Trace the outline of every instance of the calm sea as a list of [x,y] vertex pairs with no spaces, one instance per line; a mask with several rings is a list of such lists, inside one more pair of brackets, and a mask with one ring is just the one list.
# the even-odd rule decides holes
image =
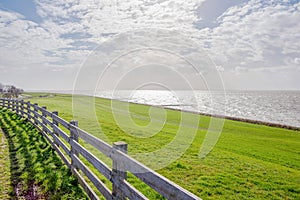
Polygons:
[[228,91],[224,92],[208,91],[175,91],[153,90],[143,90],[131,91],[124,90],[120,91],[102,91],[97,93],[96,96],[121,100],[130,102],[161,106],[178,109],[197,112],[235,117],[268,122],[300,127],[300,91]]

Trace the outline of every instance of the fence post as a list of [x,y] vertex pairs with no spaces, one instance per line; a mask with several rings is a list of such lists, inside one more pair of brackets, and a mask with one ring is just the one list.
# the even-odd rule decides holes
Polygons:
[[23,119],[24,116],[24,106],[23,108],[24,103],[23,99],[21,100],[20,101],[20,114]]
[[12,99],[12,111],[15,111],[15,100]]
[[18,100],[14,100],[15,104],[14,102],[16,114],[20,114],[18,112]]
[[11,110],[13,106],[12,101],[13,100],[9,99],[9,107]]
[[37,122],[38,118],[36,113],[38,112],[37,108],[38,104],[36,103],[35,102],[33,108],[34,106],[34,121],[35,125],[39,125],[38,124]]
[[18,100],[15,99],[14,102],[15,109],[14,109],[17,115],[18,113]]
[[16,100],[13,100],[13,111],[16,111]]
[[[114,157],[113,158],[112,177],[113,187],[112,191],[113,199],[124,200],[126,199],[126,195],[125,197],[122,192],[119,188],[119,184],[120,184],[119,180],[126,180],[127,178],[127,173],[123,166],[122,162],[119,161],[117,156],[116,156]],[[117,149],[118,150],[122,151],[122,152],[127,154],[127,147],[128,147],[127,143],[119,141],[120,142],[114,142],[113,145],[113,153],[115,153]]]
[[19,102],[19,100],[16,100],[16,112],[19,116],[20,115]]
[[[42,107],[43,110],[42,111],[42,115],[44,118],[42,118],[42,123],[46,126],[47,126],[46,121],[43,119],[46,118],[46,116],[45,112],[43,111],[48,108],[46,106],[42,106]],[[44,127],[42,128],[45,133],[46,133],[46,129]]]
[[13,107],[13,104],[11,99],[9,100],[10,104],[10,108],[12,111]]
[[14,111],[15,104],[14,106],[14,100],[12,98],[11,103],[11,110]]
[[[76,129],[74,129],[71,125],[70,127],[70,139],[75,141],[78,142],[78,133]],[[71,165],[77,169],[75,165],[74,164],[72,157],[72,155],[76,155],[78,158],[79,154],[76,150],[75,150],[73,146],[71,145],[70,153],[71,155]],[[78,127],[78,121],[74,120],[73,120],[69,122],[71,123],[70,124],[76,127]]]
[[12,111],[15,111],[15,100],[12,99]]
[[[52,117],[52,124],[58,126],[58,123],[55,121],[53,115]],[[53,127],[52,126],[53,132],[58,138],[59,136],[60,135],[56,132],[55,131]],[[53,111],[52,114],[58,116],[58,111]],[[59,146],[54,139],[54,144],[57,145],[58,148]]]
[[29,100],[26,104],[26,107],[27,113],[26,113],[28,121],[29,120],[31,120],[31,113],[30,106],[30,102]]
[[19,108],[18,107],[19,105],[18,104],[19,102],[16,98],[15,103],[15,108],[16,114],[19,114]]

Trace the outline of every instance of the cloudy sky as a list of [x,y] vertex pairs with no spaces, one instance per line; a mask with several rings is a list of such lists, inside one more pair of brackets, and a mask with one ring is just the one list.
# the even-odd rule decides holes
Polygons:
[[[163,74],[170,74],[162,77],[171,80],[167,84],[172,83],[172,88],[182,89],[180,81],[175,81],[185,74],[189,81],[196,85],[195,77],[200,75],[207,81],[214,80],[204,68],[203,59],[198,59],[204,52],[214,65],[216,75],[224,82],[225,89],[246,89],[251,90],[266,89],[300,90],[300,0],[271,0],[267,1],[257,0],[141,0],[68,0],[64,1],[52,0],[0,0],[0,83],[13,84],[28,90],[68,90],[73,88],[76,77],[83,82],[89,82],[89,78],[95,69],[94,79],[98,81],[96,87],[117,81],[122,82],[123,86],[131,87],[132,82],[117,79],[124,76],[126,70],[132,74],[126,79],[131,80],[137,75],[141,80],[148,77],[147,81],[151,82],[161,81],[157,79],[151,80],[148,75]],[[107,76],[99,81],[99,68],[103,69],[115,58],[121,54],[144,46],[152,48],[152,53],[142,51],[131,53],[129,57],[117,60]],[[183,63],[172,76],[172,72],[180,62],[179,56],[182,61],[184,56],[195,65],[200,65],[196,73]],[[140,60],[148,60],[140,65],[135,74],[127,67],[136,65]],[[93,52],[101,50],[101,62],[91,59]],[[134,45],[126,43],[129,39],[136,42]],[[157,58],[155,65],[151,65],[153,58]],[[124,73],[117,76],[111,75],[123,71]],[[168,52],[161,55],[157,52]],[[84,72],[83,68],[90,69]],[[88,66],[92,64],[95,68]],[[116,50],[118,45],[120,49]]]

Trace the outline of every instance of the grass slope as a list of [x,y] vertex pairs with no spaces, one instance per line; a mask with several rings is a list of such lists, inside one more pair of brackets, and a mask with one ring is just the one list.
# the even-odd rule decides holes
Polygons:
[[[6,150],[1,149],[0,161],[1,169],[1,176],[0,199],[82,199],[86,199],[86,197],[79,185],[76,178],[72,176],[70,170],[65,166],[51,147],[40,133],[29,123],[27,123],[18,116],[6,110],[0,109],[0,127],[4,130],[0,134],[3,140],[3,135],[4,133],[7,141],[7,144]],[[2,142],[0,147],[4,147]]]
[[0,129],[0,199],[9,199],[10,196],[9,196],[12,191],[12,188],[10,182],[10,170],[9,153],[9,149],[7,141],[5,136],[1,128]]
[[[31,101],[37,103],[41,106],[47,106],[48,110],[58,111],[60,116],[68,120],[74,118],[79,121],[79,127],[110,143],[121,140],[129,143],[129,154],[135,156],[139,153],[150,152],[161,149],[166,145],[174,140],[179,129],[187,134],[195,131],[196,135],[191,144],[181,157],[158,171],[161,174],[204,199],[300,199],[300,132],[289,130],[229,120],[225,120],[225,124],[218,142],[211,153],[203,159],[199,159],[199,150],[209,126],[210,118],[184,112],[185,122],[181,123],[182,112],[166,110],[167,121],[154,120],[154,128],[148,130],[149,134],[142,128],[125,127],[126,131],[120,128],[112,113],[111,100],[96,98],[92,100],[95,105],[95,113],[87,110],[92,98],[86,97],[80,97],[75,105],[81,112],[73,113],[72,104],[72,99],[70,95],[53,95],[48,98],[40,98],[36,93]],[[151,120],[149,116],[149,106],[130,104],[130,114],[135,123],[142,127],[148,124]],[[116,115],[126,121],[125,108],[123,102],[114,102]],[[139,187],[147,193],[148,189],[143,189],[135,179],[129,177],[129,181]],[[157,134],[149,135],[156,127],[162,127]],[[200,116],[200,121],[196,127],[192,125]],[[159,198],[149,191],[149,198]],[[93,153],[98,154],[94,149],[90,149]]]

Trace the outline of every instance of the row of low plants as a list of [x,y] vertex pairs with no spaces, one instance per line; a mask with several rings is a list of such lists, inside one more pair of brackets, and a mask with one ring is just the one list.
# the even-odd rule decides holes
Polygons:
[[1,183],[1,187],[3,186],[6,188],[0,189],[7,191],[3,199],[84,199],[88,199],[79,185],[76,178],[71,175],[71,171],[66,167],[52,148],[42,135],[35,129],[33,125],[25,121],[16,114],[4,109],[0,109],[0,126],[2,129],[6,139],[7,144],[6,148],[7,156],[9,155],[9,159],[1,156],[1,162],[5,162],[6,166],[11,166],[5,169],[6,177],[5,182]]

